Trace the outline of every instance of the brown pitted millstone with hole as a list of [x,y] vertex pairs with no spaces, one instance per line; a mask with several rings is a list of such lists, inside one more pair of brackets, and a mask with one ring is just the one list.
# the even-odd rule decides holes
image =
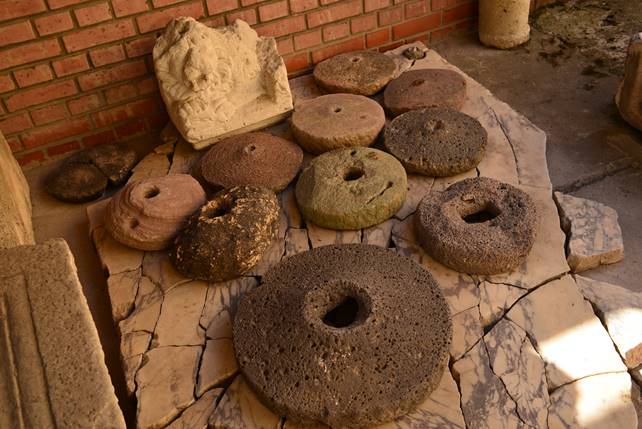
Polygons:
[[396,213],[404,203],[407,192],[407,179],[405,170],[399,161],[389,154],[379,150],[370,148],[355,147],[328,152],[312,160],[308,166],[301,173],[295,188],[295,194],[298,205],[305,219],[325,228],[344,230],[352,230],[364,228],[381,223]]
[[205,193],[200,184],[191,176],[184,174],[178,174],[152,178],[131,182],[112,198],[107,207],[105,217],[105,227],[115,240],[130,247],[147,251],[161,250],[171,246],[173,239],[187,222],[188,218],[207,201]]
[[407,112],[397,117],[386,127],[384,143],[386,150],[399,159],[409,173],[416,173],[434,177],[444,177],[456,175],[475,168],[483,158],[487,142],[487,132],[477,120],[463,113],[447,108],[430,108]]
[[241,186],[220,192],[192,216],[184,230],[177,236],[169,257],[178,271],[189,278],[215,282],[224,281],[239,277],[257,264],[277,237],[280,212],[279,203],[273,191],[263,188]]
[[392,420],[411,411],[438,386],[448,362],[452,328],[448,306],[439,287],[429,272],[413,261],[393,251],[370,245],[332,245],[318,248],[285,259],[266,273],[262,285],[243,296],[234,320],[233,333],[234,349],[242,372],[249,384],[267,406],[287,419],[305,423],[320,422],[336,428],[363,428]]
[[201,175],[210,185],[220,188],[228,188],[245,185],[250,186],[261,186],[280,192],[293,180],[300,168],[303,157],[303,152],[297,144],[267,133],[255,132],[231,137],[221,141],[212,147],[201,160]]
[[378,93],[394,76],[396,66],[393,60],[388,56],[382,53],[371,51],[360,51],[336,55],[323,61],[316,65],[313,73],[316,83],[329,93],[346,93],[369,96]]
[[463,76],[453,70],[439,69],[421,69],[406,71],[388,84],[384,92],[384,104],[387,110],[394,116],[413,110],[431,107],[447,107],[457,110],[461,110],[466,98],[466,82]]
[[305,102],[296,108],[291,118],[292,130],[296,140],[303,149],[314,154],[319,154],[327,151],[345,147],[366,146],[372,145],[385,125],[385,114],[383,108],[375,101],[363,96],[350,94],[328,94]]
[[529,195],[513,186],[488,178],[481,177],[466,179],[454,184],[442,192],[429,192],[419,204],[414,220],[417,239],[426,252],[443,264],[457,271],[472,274],[497,274],[510,271],[523,263],[531,249],[535,238],[538,220],[536,206]]

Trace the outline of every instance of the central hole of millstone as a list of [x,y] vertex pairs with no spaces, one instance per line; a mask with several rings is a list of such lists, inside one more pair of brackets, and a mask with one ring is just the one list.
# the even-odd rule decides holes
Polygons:
[[342,111],[342,108],[341,107],[337,107],[335,108],[334,109],[334,113],[338,113]]
[[227,214],[231,211],[232,207],[232,202],[220,202],[217,206],[210,208],[206,213],[205,211],[205,216],[210,219],[218,218]]
[[358,57],[353,57],[352,60],[353,63],[359,62],[360,60],[360,58]]
[[147,199],[150,199],[156,197],[160,192],[160,191],[157,187],[153,187],[149,189],[144,193],[144,197]]
[[443,128],[445,124],[442,120],[431,120],[427,123],[427,127],[426,127],[429,132],[433,132],[435,131]]
[[345,298],[337,305],[328,311],[323,317],[323,323],[329,326],[337,328],[344,328],[349,326],[354,323],[359,312],[359,302],[354,298],[349,296]]
[[414,80],[410,85],[414,87],[419,86],[426,82],[425,81],[424,79],[416,79],[418,80]]
[[487,222],[497,217],[500,213],[499,209],[497,209],[494,205],[490,204],[486,204],[486,205],[472,213],[464,216],[462,218],[466,223],[471,224],[482,223]]
[[364,172],[362,168],[356,167],[351,167],[344,173],[343,178],[346,181],[352,181],[357,180],[363,176]]

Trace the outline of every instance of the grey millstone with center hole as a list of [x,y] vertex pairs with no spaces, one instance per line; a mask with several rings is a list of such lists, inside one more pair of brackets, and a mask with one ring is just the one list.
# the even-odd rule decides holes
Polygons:
[[384,144],[386,149],[402,162],[408,172],[437,177],[451,176],[465,172],[477,166],[483,157],[487,142],[487,132],[477,120],[463,113],[448,108],[429,108],[405,113],[397,117],[386,127]]
[[382,222],[395,214],[404,203],[407,192],[407,179],[404,167],[392,156],[375,148],[356,148],[342,149],[326,153],[312,160],[302,172],[296,185],[295,194],[298,205],[305,219],[325,228],[344,230],[365,228]]
[[439,287],[429,272],[413,261],[393,251],[369,245],[333,245],[319,248],[287,258],[266,273],[262,285],[243,296],[234,320],[233,339],[236,356],[245,379],[266,405],[287,419],[305,423],[320,422],[336,428],[363,428],[392,420],[411,411],[438,386],[448,362],[452,328],[448,307]]
[[330,93],[348,93],[369,96],[378,93],[394,76],[396,66],[393,60],[385,54],[371,51],[360,51],[340,54],[325,60],[316,65],[313,73],[316,83]]
[[420,69],[406,71],[388,84],[384,92],[384,104],[390,113],[395,116],[408,111],[430,107],[448,107],[459,111],[465,102],[466,94],[466,82],[462,75],[452,70],[440,69]]
[[533,245],[538,221],[536,205],[528,194],[508,184],[488,178],[481,177],[468,179],[455,183],[442,192],[429,192],[419,204],[414,220],[417,239],[422,247],[434,258],[441,263],[457,271],[472,274],[495,274],[507,272],[519,266],[525,260]]
[[275,239],[278,232],[279,204],[274,192],[265,188],[242,186],[222,191],[190,217],[187,226],[179,234],[170,253],[170,258],[178,271],[187,277],[214,282],[229,280],[240,276],[252,268],[258,263]]
[[363,96],[348,94],[331,94],[318,97],[303,103],[295,109],[291,119],[292,131],[297,141],[302,148],[311,153],[318,154],[334,149],[357,146],[368,146],[373,144],[385,124],[385,114],[383,108],[375,101]]

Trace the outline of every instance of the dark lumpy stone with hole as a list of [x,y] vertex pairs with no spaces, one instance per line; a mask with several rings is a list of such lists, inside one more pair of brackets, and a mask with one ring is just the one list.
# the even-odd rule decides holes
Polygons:
[[446,107],[458,110],[462,108],[466,98],[466,82],[462,75],[452,70],[440,69],[421,69],[406,71],[388,84],[384,92],[384,104],[387,110],[394,116],[413,110],[431,107]]
[[237,278],[255,266],[273,243],[278,233],[280,211],[278,201],[273,191],[263,188],[242,186],[233,188],[218,193],[189,219],[188,224],[179,234],[170,253],[170,257],[177,270],[185,276],[195,279],[216,282]]
[[234,320],[233,334],[234,348],[243,375],[262,401],[278,414],[302,423],[321,422],[335,428],[362,428],[393,420],[411,411],[438,386],[448,362],[452,328],[448,307],[440,289],[430,273],[413,261],[391,250],[367,245],[334,245],[322,247],[287,258],[267,272],[262,285],[243,296]]
[[447,108],[429,108],[405,113],[397,117],[386,127],[384,143],[385,149],[399,159],[409,173],[416,173],[436,177],[443,177],[456,175],[476,167],[484,156],[487,140],[487,132],[477,120],[463,113]]
[[313,74],[318,85],[328,92],[333,93],[348,93],[369,96],[378,93],[394,76],[396,66],[393,60],[388,56],[379,52],[367,51],[360,51],[340,54],[325,60],[316,65]]
[[60,200],[68,202],[84,202],[93,200],[101,196],[109,184],[118,185],[123,183],[137,162],[137,157],[134,151],[117,145],[109,144],[87,149],[77,153],[64,160],[60,166],[47,178],[46,189],[50,194]]
[[278,192],[284,189],[294,178],[298,172],[303,158],[303,152],[297,144],[276,136],[267,133],[255,132],[231,137],[216,143],[201,160],[200,169],[203,178],[212,186],[220,188],[228,188],[245,185],[266,187]]
[[443,192],[429,192],[419,204],[414,220],[417,239],[422,247],[439,262],[457,271],[472,274],[496,274],[510,271],[524,262],[533,245],[538,221],[536,206],[531,197],[524,192],[508,184],[488,178],[481,177],[462,180],[452,185]]

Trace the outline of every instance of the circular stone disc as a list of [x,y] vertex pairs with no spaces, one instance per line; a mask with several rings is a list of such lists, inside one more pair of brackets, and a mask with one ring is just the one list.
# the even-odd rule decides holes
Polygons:
[[318,97],[304,103],[295,109],[291,119],[292,131],[299,145],[309,152],[315,154],[319,154],[331,150],[346,147],[371,145],[375,140],[385,124],[385,114],[383,108],[375,101],[363,96],[348,94],[331,94]]
[[369,96],[378,92],[393,78],[396,68],[394,61],[387,55],[371,51],[361,51],[337,55],[321,62],[314,68],[314,77],[318,85],[330,93],[348,93]]
[[59,168],[47,179],[46,188],[49,193],[56,198],[63,201],[77,203],[89,201],[93,200],[102,195],[108,184],[108,179],[98,168],[91,164],[85,164],[65,163]]
[[407,111],[429,107],[448,107],[456,110],[460,110],[465,100],[466,94],[466,80],[458,73],[450,70],[440,69],[421,69],[407,71],[389,83],[384,93],[384,104],[390,113],[396,116]]
[[328,152],[312,160],[302,172],[296,185],[295,194],[300,209],[306,219],[322,227],[343,230],[358,229],[368,227],[383,222],[398,211],[405,200],[407,192],[407,180],[404,168],[393,156],[376,149],[356,147]]
[[448,108],[429,108],[405,113],[392,120],[385,130],[385,148],[402,163],[408,172],[422,174],[435,177],[452,176],[469,170],[477,166],[484,156],[487,140],[487,132],[477,120],[463,113]]
[[448,307],[441,291],[429,272],[413,261],[390,250],[368,245],[331,245],[288,257],[265,274],[262,285],[245,294],[241,301],[234,321],[233,334],[234,347],[241,370],[249,384],[264,402],[277,413],[295,421],[324,423],[333,427],[357,428],[370,426],[394,419],[409,412],[438,386],[448,361],[452,329]]
[[265,133],[256,132],[236,136],[225,139],[217,143],[206,153],[201,162],[201,172],[204,179],[211,185],[216,187],[229,188],[242,185],[255,186],[262,186],[278,192],[284,189],[294,178],[298,172],[303,158],[303,152],[298,145],[287,140]]
[[481,177],[463,180],[452,185],[443,192],[429,192],[420,203],[415,214],[415,229],[419,243],[430,255],[443,264],[457,271],[472,274],[496,274],[509,271],[520,265],[526,258],[534,242],[537,223],[536,205],[528,194],[510,185],[488,178]]
[[92,164],[105,174],[112,184],[118,185],[124,182],[132,168],[136,165],[137,159],[136,152],[121,145],[107,144],[90,148],[77,153],[71,156],[66,162],[73,163],[77,163]]

